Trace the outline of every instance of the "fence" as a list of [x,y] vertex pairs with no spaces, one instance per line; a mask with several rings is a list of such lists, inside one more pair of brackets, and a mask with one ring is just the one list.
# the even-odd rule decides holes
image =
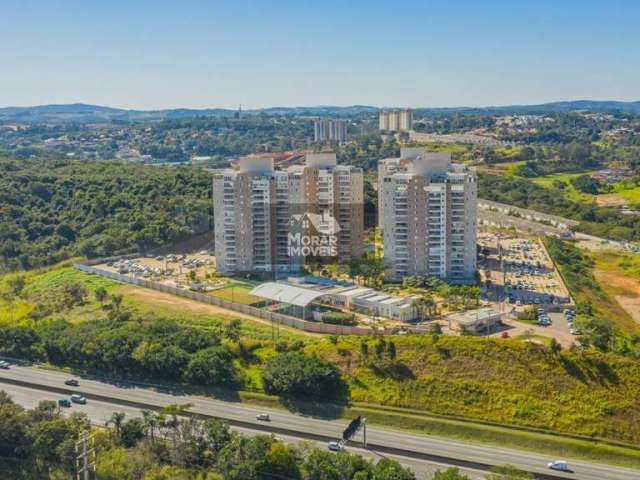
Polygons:
[[[76,263],[73,268],[86,273],[99,275],[122,282],[179,296],[220,307],[276,323],[312,333],[343,335],[368,335],[373,333],[388,334],[396,333],[399,328],[376,330],[370,327],[346,326],[312,322],[254,307],[193,291],[181,289],[160,283],[104,270],[85,263]],[[416,333],[427,333],[427,329],[416,327],[407,327],[404,329]],[[103,259],[99,261],[92,261],[91,264],[104,263],[107,259]],[[122,257],[115,257],[107,260],[114,261]]]

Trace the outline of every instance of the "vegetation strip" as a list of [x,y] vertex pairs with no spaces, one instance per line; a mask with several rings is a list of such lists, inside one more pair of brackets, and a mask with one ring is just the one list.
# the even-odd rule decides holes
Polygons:
[[[461,459],[408,450],[396,447],[391,447],[368,442],[366,448],[377,452],[435,462],[453,465],[461,467],[489,471],[494,467],[500,465],[493,465]],[[208,418],[222,420],[234,426],[255,430],[324,442],[336,440],[335,438],[306,431],[300,431],[263,424],[259,424],[221,417],[214,415],[185,411],[181,414],[189,417]],[[87,398],[108,403],[147,410],[163,410],[160,406],[141,402],[110,397],[103,395],[83,392],[83,396]],[[60,387],[46,386],[31,382],[0,377],[0,382],[35,389],[68,395],[77,393],[77,391]],[[565,477],[559,477],[554,475],[531,472],[540,480],[561,480]],[[360,443],[359,447],[364,448]]]

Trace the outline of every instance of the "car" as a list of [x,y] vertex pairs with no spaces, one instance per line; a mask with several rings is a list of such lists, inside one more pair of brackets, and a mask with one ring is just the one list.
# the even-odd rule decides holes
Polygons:
[[340,442],[336,441],[330,441],[328,444],[328,449],[332,451],[339,451],[343,449],[344,448],[342,444]]
[[75,379],[68,379],[66,380],[65,380],[64,384],[69,386],[73,386],[75,387],[79,386],[79,382]]
[[67,399],[59,399],[58,402],[58,406],[61,407],[65,408],[69,408],[72,406],[71,402]]
[[8,369],[9,367],[9,363],[5,361],[0,361],[0,369]]
[[262,421],[270,421],[270,417],[269,414],[263,413],[256,415],[256,419]]
[[87,399],[83,396],[79,394],[74,394],[69,398],[71,398],[71,402],[79,404],[85,404],[87,403]]
[[505,332],[507,331],[501,333],[501,338],[509,338],[509,332]]
[[566,461],[560,460],[556,460],[548,463],[547,467],[554,470],[563,471],[570,471],[569,467]]

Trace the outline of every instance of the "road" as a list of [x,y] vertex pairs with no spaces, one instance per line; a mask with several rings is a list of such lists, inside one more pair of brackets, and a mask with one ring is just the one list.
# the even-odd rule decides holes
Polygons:
[[[339,438],[347,423],[342,420],[324,420],[277,410],[269,411],[272,421],[268,423],[257,421],[254,416],[268,410],[240,403],[183,394],[165,389],[161,391],[122,383],[110,383],[81,377],[79,388],[68,387],[62,382],[69,377],[65,373],[32,367],[12,365],[9,370],[0,370],[0,387],[12,395],[17,402],[29,407],[43,399],[55,400],[76,392],[84,394],[89,400],[86,406],[75,406],[71,409],[86,411],[92,420],[98,423],[105,421],[114,410],[137,415],[141,409],[154,409],[177,403],[192,403],[189,413],[225,419],[233,426],[244,431],[272,433],[286,441],[309,440],[322,443]],[[474,479],[481,478],[479,472],[493,465],[511,464],[536,474],[536,479],[549,480],[569,478],[585,480],[640,480],[638,471],[605,465],[601,465],[567,459],[574,473],[551,472],[545,465],[554,458],[539,454],[450,440],[369,426],[367,430],[368,451],[358,448],[360,443],[348,447],[350,451],[365,453],[369,457],[389,456],[419,472],[429,472],[447,465],[458,466],[468,471]]]

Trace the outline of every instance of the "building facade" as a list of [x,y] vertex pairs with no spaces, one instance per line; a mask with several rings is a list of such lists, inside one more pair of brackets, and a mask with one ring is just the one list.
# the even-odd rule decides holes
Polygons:
[[293,166],[283,170],[275,170],[273,158],[240,158],[238,170],[228,169],[217,171],[213,178],[213,193],[216,267],[219,272],[226,275],[241,273],[297,273],[308,260],[345,262],[362,253],[364,237],[363,174],[361,169],[337,164],[334,153],[308,154],[304,165]]
[[402,277],[411,275],[434,276],[456,283],[469,283],[475,280],[476,265],[477,181],[475,171],[462,165],[452,163],[450,153],[429,153],[423,149],[403,149],[400,159],[396,162],[389,159],[381,161],[386,164],[379,179],[379,207],[382,212],[380,225],[383,229],[384,257],[388,267],[386,274],[387,278],[394,281],[400,281]]
[[318,143],[328,143],[326,142],[342,143],[346,141],[347,137],[347,124],[346,120],[339,120],[319,119],[314,121],[314,141]]
[[411,130],[413,119],[412,109],[401,110],[381,111],[379,114],[379,130],[385,132],[394,132],[407,131]]

